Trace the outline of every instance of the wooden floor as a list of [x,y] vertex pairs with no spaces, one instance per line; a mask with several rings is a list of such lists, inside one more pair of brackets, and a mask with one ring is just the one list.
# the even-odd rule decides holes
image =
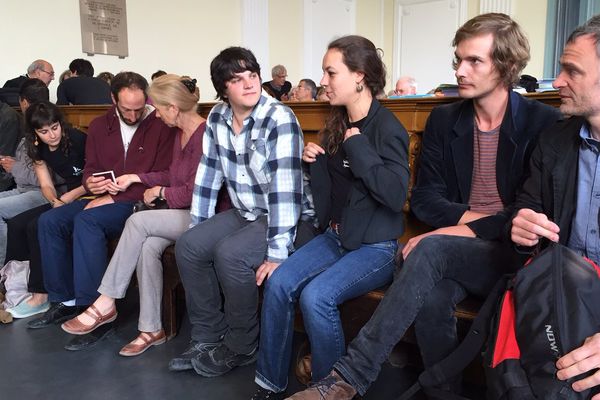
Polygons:
[[[119,314],[116,333],[100,342],[92,348],[77,352],[65,351],[63,347],[71,337],[57,326],[39,330],[28,330],[25,323],[30,319],[19,320],[7,325],[0,324],[0,400],[28,400],[32,399],[58,400],[171,399],[176,400],[249,399],[255,390],[254,377],[255,365],[239,368],[221,377],[208,379],[196,375],[193,371],[176,373],[168,371],[167,366],[169,360],[184,350],[189,340],[190,329],[186,316],[180,333],[175,339],[163,345],[152,348],[138,357],[127,358],[117,355],[120,348],[137,334],[137,294],[134,289],[123,302],[118,303]],[[413,382],[416,376],[414,371],[396,368],[386,364],[379,379],[363,399],[370,400],[393,399]],[[289,393],[293,393],[302,387],[290,373]],[[295,339],[295,347],[304,339],[299,333]]]

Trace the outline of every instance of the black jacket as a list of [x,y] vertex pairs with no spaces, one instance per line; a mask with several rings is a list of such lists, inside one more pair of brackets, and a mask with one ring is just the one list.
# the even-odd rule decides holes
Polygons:
[[[343,147],[355,178],[342,213],[340,238],[343,246],[350,250],[359,248],[362,243],[374,243],[399,237],[404,232],[403,207],[406,199],[409,175],[408,160],[408,134],[402,125],[391,112],[374,99],[361,129],[361,134],[352,136],[343,143]],[[327,227],[331,218],[331,182],[327,164],[327,155],[319,155],[314,163],[310,163],[311,186],[317,217],[322,230]]]
[[[473,165],[474,108],[472,99],[437,107],[431,112],[423,136],[417,183],[412,193],[411,202],[411,209],[418,219],[435,228],[456,225],[469,206]],[[499,195],[504,205],[510,207],[514,201],[516,190],[522,182],[523,174],[539,133],[561,117],[558,110],[535,100],[527,99],[514,92],[510,92],[508,104],[500,129],[496,163],[496,178]],[[478,237],[491,240],[501,238],[504,226],[512,211],[508,211],[482,218],[468,224]]]
[[81,76],[75,76],[64,81],[57,87],[57,105],[87,105],[112,104],[110,85],[101,79],[93,77]]
[[[525,207],[544,214],[560,227],[559,240],[561,244],[567,245],[570,236],[571,224],[576,211],[577,199],[577,175],[579,155],[579,150],[581,143],[579,132],[585,120],[581,117],[572,117],[557,123],[542,135],[531,157],[530,166],[530,172],[518,194],[515,204],[515,212]],[[506,233],[509,238],[511,221],[507,225]]]
[[6,81],[3,87],[4,88],[15,88],[20,89],[20,88],[24,82],[28,80],[30,78],[26,75],[22,75],[15,78]]

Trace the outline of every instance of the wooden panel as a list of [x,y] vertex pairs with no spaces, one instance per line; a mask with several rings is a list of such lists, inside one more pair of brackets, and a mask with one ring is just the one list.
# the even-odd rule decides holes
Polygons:
[[[426,121],[432,109],[437,106],[450,103],[461,99],[454,97],[433,97],[429,98],[383,99],[381,104],[392,111],[410,133],[418,133],[424,130]],[[315,141],[317,132],[324,126],[325,120],[330,111],[330,105],[326,102],[288,102],[284,103],[293,110],[298,119],[307,140]],[[106,112],[111,107],[106,105],[99,106],[60,106],[69,122],[85,131],[89,128],[89,123],[96,117]],[[556,92],[531,94],[527,96],[556,107],[560,106],[560,98]],[[215,103],[199,103],[198,108],[199,114],[206,117]]]

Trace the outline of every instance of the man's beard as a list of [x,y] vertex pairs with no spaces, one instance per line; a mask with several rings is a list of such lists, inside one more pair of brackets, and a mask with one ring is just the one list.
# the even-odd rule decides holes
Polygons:
[[134,122],[132,122],[126,119],[121,112],[118,106],[116,108],[121,120],[127,125],[129,126],[133,126],[138,125],[141,120],[143,116],[145,111],[141,114],[139,118]]

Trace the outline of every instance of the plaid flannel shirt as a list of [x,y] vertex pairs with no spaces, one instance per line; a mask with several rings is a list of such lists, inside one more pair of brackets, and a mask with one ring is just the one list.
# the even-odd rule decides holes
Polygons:
[[268,246],[266,260],[274,262],[283,262],[293,248],[296,226],[301,213],[304,218],[314,218],[311,196],[302,175],[303,134],[297,120],[291,109],[263,93],[250,116],[245,119],[243,128],[239,135],[235,135],[232,127],[233,114],[230,106],[223,102],[216,104],[209,114],[203,141],[203,155],[197,171],[191,208],[191,226],[195,225],[214,215],[218,191],[225,181],[232,204],[246,220],[253,221],[264,214],[268,217],[267,241]]

